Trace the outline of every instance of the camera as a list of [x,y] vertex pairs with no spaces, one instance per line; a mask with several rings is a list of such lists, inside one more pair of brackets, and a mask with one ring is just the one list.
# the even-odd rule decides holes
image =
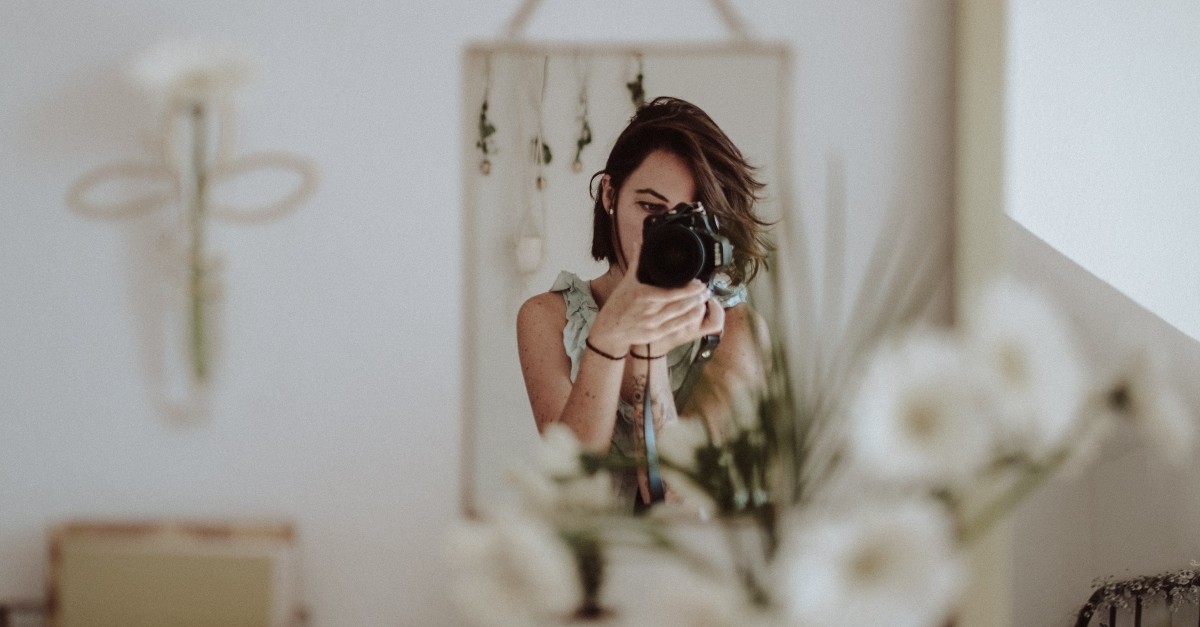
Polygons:
[[681,287],[694,278],[710,285],[714,274],[721,268],[731,264],[733,259],[733,248],[729,240],[716,232],[719,227],[717,218],[706,213],[700,202],[692,204],[680,203],[668,212],[645,217],[637,278],[642,283],[662,287]]

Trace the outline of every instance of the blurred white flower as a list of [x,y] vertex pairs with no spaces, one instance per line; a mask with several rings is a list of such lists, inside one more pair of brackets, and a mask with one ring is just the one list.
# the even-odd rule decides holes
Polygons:
[[1134,359],[1123,376],[1110,389],[1108,401],[1117,418],[1132,423],[1146,442],[1164,455],[1169,462],[1178,464],[1185,461],[1194,446],[1196,435],[1195,418],[1176,391],[1167,384],[1166,367],[1162,362],[1161,351],[1143,350]]
[[560,423],[553,423],[545,429],[542,435],[538,456],[539,469],[549,477],[558,478],[578,476],[582,471],[580,459],[582,448],[573,431],[568,427]]
[[966,341],[989,374],[993,389],[991,404],[998,409],[999,426],[1003,431],[1007,452],[1026,452],[1038,459],[1060,447],[1077,422],[1084,395],[1084,376],[1065,323],[1047,300],[1038,292],[1009,278],[1002,278],[988,285],[965,318]]
[[558,479],[546,475],[526,466],[514,466],[508,470],[508,480],[518,489],[525,507],[533,511],[548,514],[556,512],[564,513],[597,512],[610,511],[615,505],[614,491],[611,473],[607,470],[600,470],[590,475],[582,475]]
[[683,418],[666,423],[658,434],[659,454],[667,464],[661,469],[664,482],[667,488],[667,497],[665,501],[656,505],[651,511],[652,515],[669,518],[678,516],[707,520],[715,511],[716,505],[712,498],[688,473],[694,474],[698,469],[696,455],[698,449],[710,444],[708,432],[703,420],[698,418]]
[[717,581],[689,569],[679,568],[656,580],[653,603],[644,604],[647,610],[644,616],[639,616],[639,623],[666,627],[742,627],[748,623],[739,588],[736,584],[726,581]]
[[658,434],[658,452],[663,459],[678,467],[691,471],[696,470],[696,452],[699,448],[710,444],[707,429],[702,419],[688,418],[682,418],[666,423]]
[[615,504],[613,483],[611,473],[607,470],[601,470],[592,474],[571,479],[561,483],[558,503],[560,509],[571,511],[599,512],[611,509]]
[[464,613],[474,624],[484,626],[524,626],[542,624],[568,616],[581,603],[582,595],[577,568],[570,550],[553,529],[540,520],[505,514],[493,522],[463,522],[451,531],[448,545],[450,561],[455,570],[455,600]]
[[989,460],[992,433],[980,410],[978,380],[968,359],[948,334],[922,332],[908,335],[898,341],[883,345],[874,354],[850,408],[847,447],[848,472],[856,477],[912,485],[951,486],[967,479]]
[[952,612],[961,590],[962,570],[955,553],[950,523],[944,511],[927,502],[905,501],[888,506],[877,502],[853,511],[808,516],[786,531],[778,563],[778,594],[792,624],[826,627],[880,625],[895,627],[941,627]]
[[762,390],[757,386],[740,383],[731,384],[727,392],[729,405],[732,416],[733,425],[742,431],[754,431],[762,429],[760,410],[760,403],[762,396]]
[[666,499],[654,505],[650,511],[650,516],[665,520],[694,519],[707,522],[717,510],[717,505],[711,496],[690,477],[674,469],[663,467],[662,476],[666,490]]
[[556,424],[551,426],[543,433],[534,467],[519,465],[508,469],[508,478],[520,492],[527,507],[541,513],[564,512],[593,512],[609,510],[614,506],[614,494],[611,474],[606,468],[590,474],[585,474],[580,459],[582,448],[572,431],[566,426]]
[[200,102],[223,97],[249,82],[256,70],[256,64],[251,57],[229,45],[192,39],[162,42],[138,58],[130,70],[131,77],[149,93],[171,100],[189,103]]
[[1062,476],[1068,479],[1076,479],[1082,476],[1093,464],[1099,456],[1106,441],[1110,438],[1117,423],[1113,413],[1109,411],[1089,412],[1084,421],[1074,432],[1059,469]]

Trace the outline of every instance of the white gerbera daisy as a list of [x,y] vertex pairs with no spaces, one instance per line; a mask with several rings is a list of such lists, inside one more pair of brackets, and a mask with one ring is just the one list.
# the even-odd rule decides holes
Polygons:
[[877,504],[842,513],[809,518],[788,529],[777,565],[780,598],[793,624],[825,627],[879,625],[898,627],[941,627],[952,612],[961,590],[962,570],[953,548],[951,525],[944,511],[927,502],[906,501],[888,505]]
[[665,424],[658,436],[659,453],[665,463],[661,470],[667,489],[667,500],[655,506],[652,512],[655,516],[694,518],[706,520],[715,512],[716,506],[712,498],[693,478],[697,470],[697,450],[710,444],[708,432],[703,420],[698,418],[682,418]]
[[1026,452],[1038,459],[1061,447],[1077,423],[1084,398],[1084,374],[1065,323],[1046,298],[1031,288],[1006,278],[989,285],[969,312],[965,322],[967,342],[988,373],[993,387],[992,399],[998,410],[999,425],[1009,452]]
[[737,585],[727,581],[718,581],[705,577],[690,569],[673,569],[665,576],[658,580],[655,586],[654,602],[646,604],[646,616],[639,616],[639,624],[653,625],[665,627],[741,627],[747,623]]
[[696,453],[699,448],[709,445],[710,441],[706,426],[701,419],[687,418],[683,418],[666,423],[658,434],[658,451],[660,456],[673,465],[693,472],[696,467]]
[[875,352],[850,408],[847,457],[852,475],[911,485],[951,486],[970,478],[987,460],[992,445],[990,426],[980,410],[978,380],[974,375],[971,363],[949,335],[931,332],[909,334],[897,342],[886,343]]
[[587,475],[581,464],[582,447],[572,431],[566,426],[555,424],[547,428],[542,438],[534,467],[519,465],[508,469],[508,478],[522,495],[526,506],[541,513],[576,511],[604,511],[612,508],[614,499],[611,473],[604,469]]
[[582,447],[574,433],[570,428],[560,423],[553,423],[546,428],[542,435],[539,449],[538,460],[539,469],[550,477],[557,478],[577,476],[582,472],[581,461]]
[[1109,403],[1118,418],[1133,424],[1147,444],[1159,451],[1172,463],[1183,463],[1193,448],[1196,437],[1195,417],[1173,388],[1167,385],[1166,370],[1158,351],[1141,350],[1127,369],[1126,372],[1110,390]]
[[462,523],[451,532],[448,549],[455,572],[455,599],[466,616],[475,624],[485,626],[521,626],[542,624],[568,616],[581,602],[582,594],[577,569],[570,549],[548,525],[536,519],[507,515],[491,522]]

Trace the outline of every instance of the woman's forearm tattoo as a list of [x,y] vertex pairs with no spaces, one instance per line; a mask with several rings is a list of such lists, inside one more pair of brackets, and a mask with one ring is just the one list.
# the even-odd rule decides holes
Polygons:
[[[673,404],[664,402],[663,395],[664,391],[659,389],[657,394],[655,390],[650,390],[651,398],[651,406],[652,418],[657,429],[665,422],[676,418],[676,409]],[[644,406],[646,391],[646,375],[635,375],[633,382],[632,404],[639,429],[644,425]]]

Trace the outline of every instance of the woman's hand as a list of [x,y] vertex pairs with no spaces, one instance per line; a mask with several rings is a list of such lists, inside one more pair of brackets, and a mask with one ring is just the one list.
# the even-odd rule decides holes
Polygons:
[[643,284],[637,280],[637,262],[636,255],[596,317],[588,338],[598,347],[613,354],[622,354],[632,346],[641,346],[640,353],[649,345],[654,355],[662,354],[680,345],[710,334],[719,334],[723,328],[725,312],[703,283],[695,279],[679,288],[665,288]]

